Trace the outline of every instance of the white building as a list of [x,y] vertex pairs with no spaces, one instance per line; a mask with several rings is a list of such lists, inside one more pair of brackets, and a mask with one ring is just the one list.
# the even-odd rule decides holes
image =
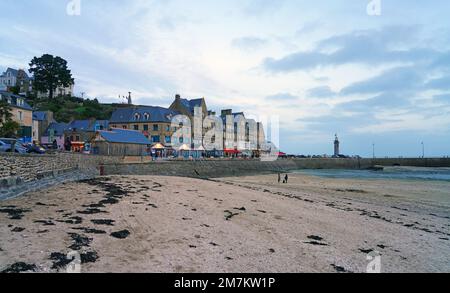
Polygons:
[[[73,96],[74,86],[73,84],[67,87],[58,87],[54,92],[54,97],[61,96]],[[42,92],[38,92],[37,95],[38,98],[45,98],[49,97],[49,91],[45,92],[47,93]]]
[[0,89],[5,90],[11,87],[19,86],[20,94],[25,94],[32,91],[32,80],[25,71],[26,70],[21,69],[17,70],[17,69],[8,68],[0,77]]

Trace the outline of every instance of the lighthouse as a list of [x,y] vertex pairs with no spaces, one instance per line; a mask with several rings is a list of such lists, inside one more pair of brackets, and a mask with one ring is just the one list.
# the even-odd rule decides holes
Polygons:
[[340,144],[337,133],[335,136],[334,147],[334,157],[339,157],[340,153]]

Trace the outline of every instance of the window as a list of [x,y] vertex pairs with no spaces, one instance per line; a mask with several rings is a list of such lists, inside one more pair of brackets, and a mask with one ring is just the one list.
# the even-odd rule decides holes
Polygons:
[[127,126],[125,125],[122,126],[123,129],[127,129]]
[[153,131],[159,131],[159,126],[156,124],[154,124],[153,127]]
[[169,144],[170,142],[171,144],[171,137],[169,136],[165,136],[165,143]]
[[152,136],[152,143],[159,143],[160,141],[160,136]]
[[80,141],[80,136],[76,136],[76,140],[77,142]]
[[148,131],[149,130],[149,126],[148,125],[144,125],[143,127],[144,131]]
[[141,116],[139,113],[135,113],[134,115],[134,119],[137,120],[139,120]]
[[171,129],[170,125],[167,125],[166,127],[166,131],[169,132],[170,132],[170,127]]
[[22,111],[18,111],[19,121],[23,121],[23,115]]
[[180,137],[179,139],[179,143],[182,144],[183,144],[184,140],[183,137]]
[[150,114],[148,113],[144,113],[144,118],[145,120],[149,120],[150,118]]
[[134,130],[137,130],[135,131],[139,130],[139,125],[134,125]]

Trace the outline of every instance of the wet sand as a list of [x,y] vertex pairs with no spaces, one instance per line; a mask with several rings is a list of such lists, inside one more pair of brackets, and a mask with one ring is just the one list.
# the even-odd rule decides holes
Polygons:
[[82,272],[263,272],[365,272],[368,264],[367,255],[376,252],[381,254],[381,272],[450,272],[450,182],[325,179],[293,173],[288,184],[277,184],[277,175],[270,175],[219,179],[212,181],[183,178],[146,176],[106,177],[86,181],[69,183],[45,190],[30,193],[19,198],[0,202],[0,271],[66,272],[66,254],[74,250],[81,254]]

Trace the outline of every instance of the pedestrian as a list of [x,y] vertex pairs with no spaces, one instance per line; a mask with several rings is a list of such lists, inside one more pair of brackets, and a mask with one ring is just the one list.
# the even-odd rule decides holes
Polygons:
[[278,173],[278,184],[282,183],[281,182],[281,173]]
[[287,184],[289,179],[288,174],[286,174],[285,179],[285,183]]

